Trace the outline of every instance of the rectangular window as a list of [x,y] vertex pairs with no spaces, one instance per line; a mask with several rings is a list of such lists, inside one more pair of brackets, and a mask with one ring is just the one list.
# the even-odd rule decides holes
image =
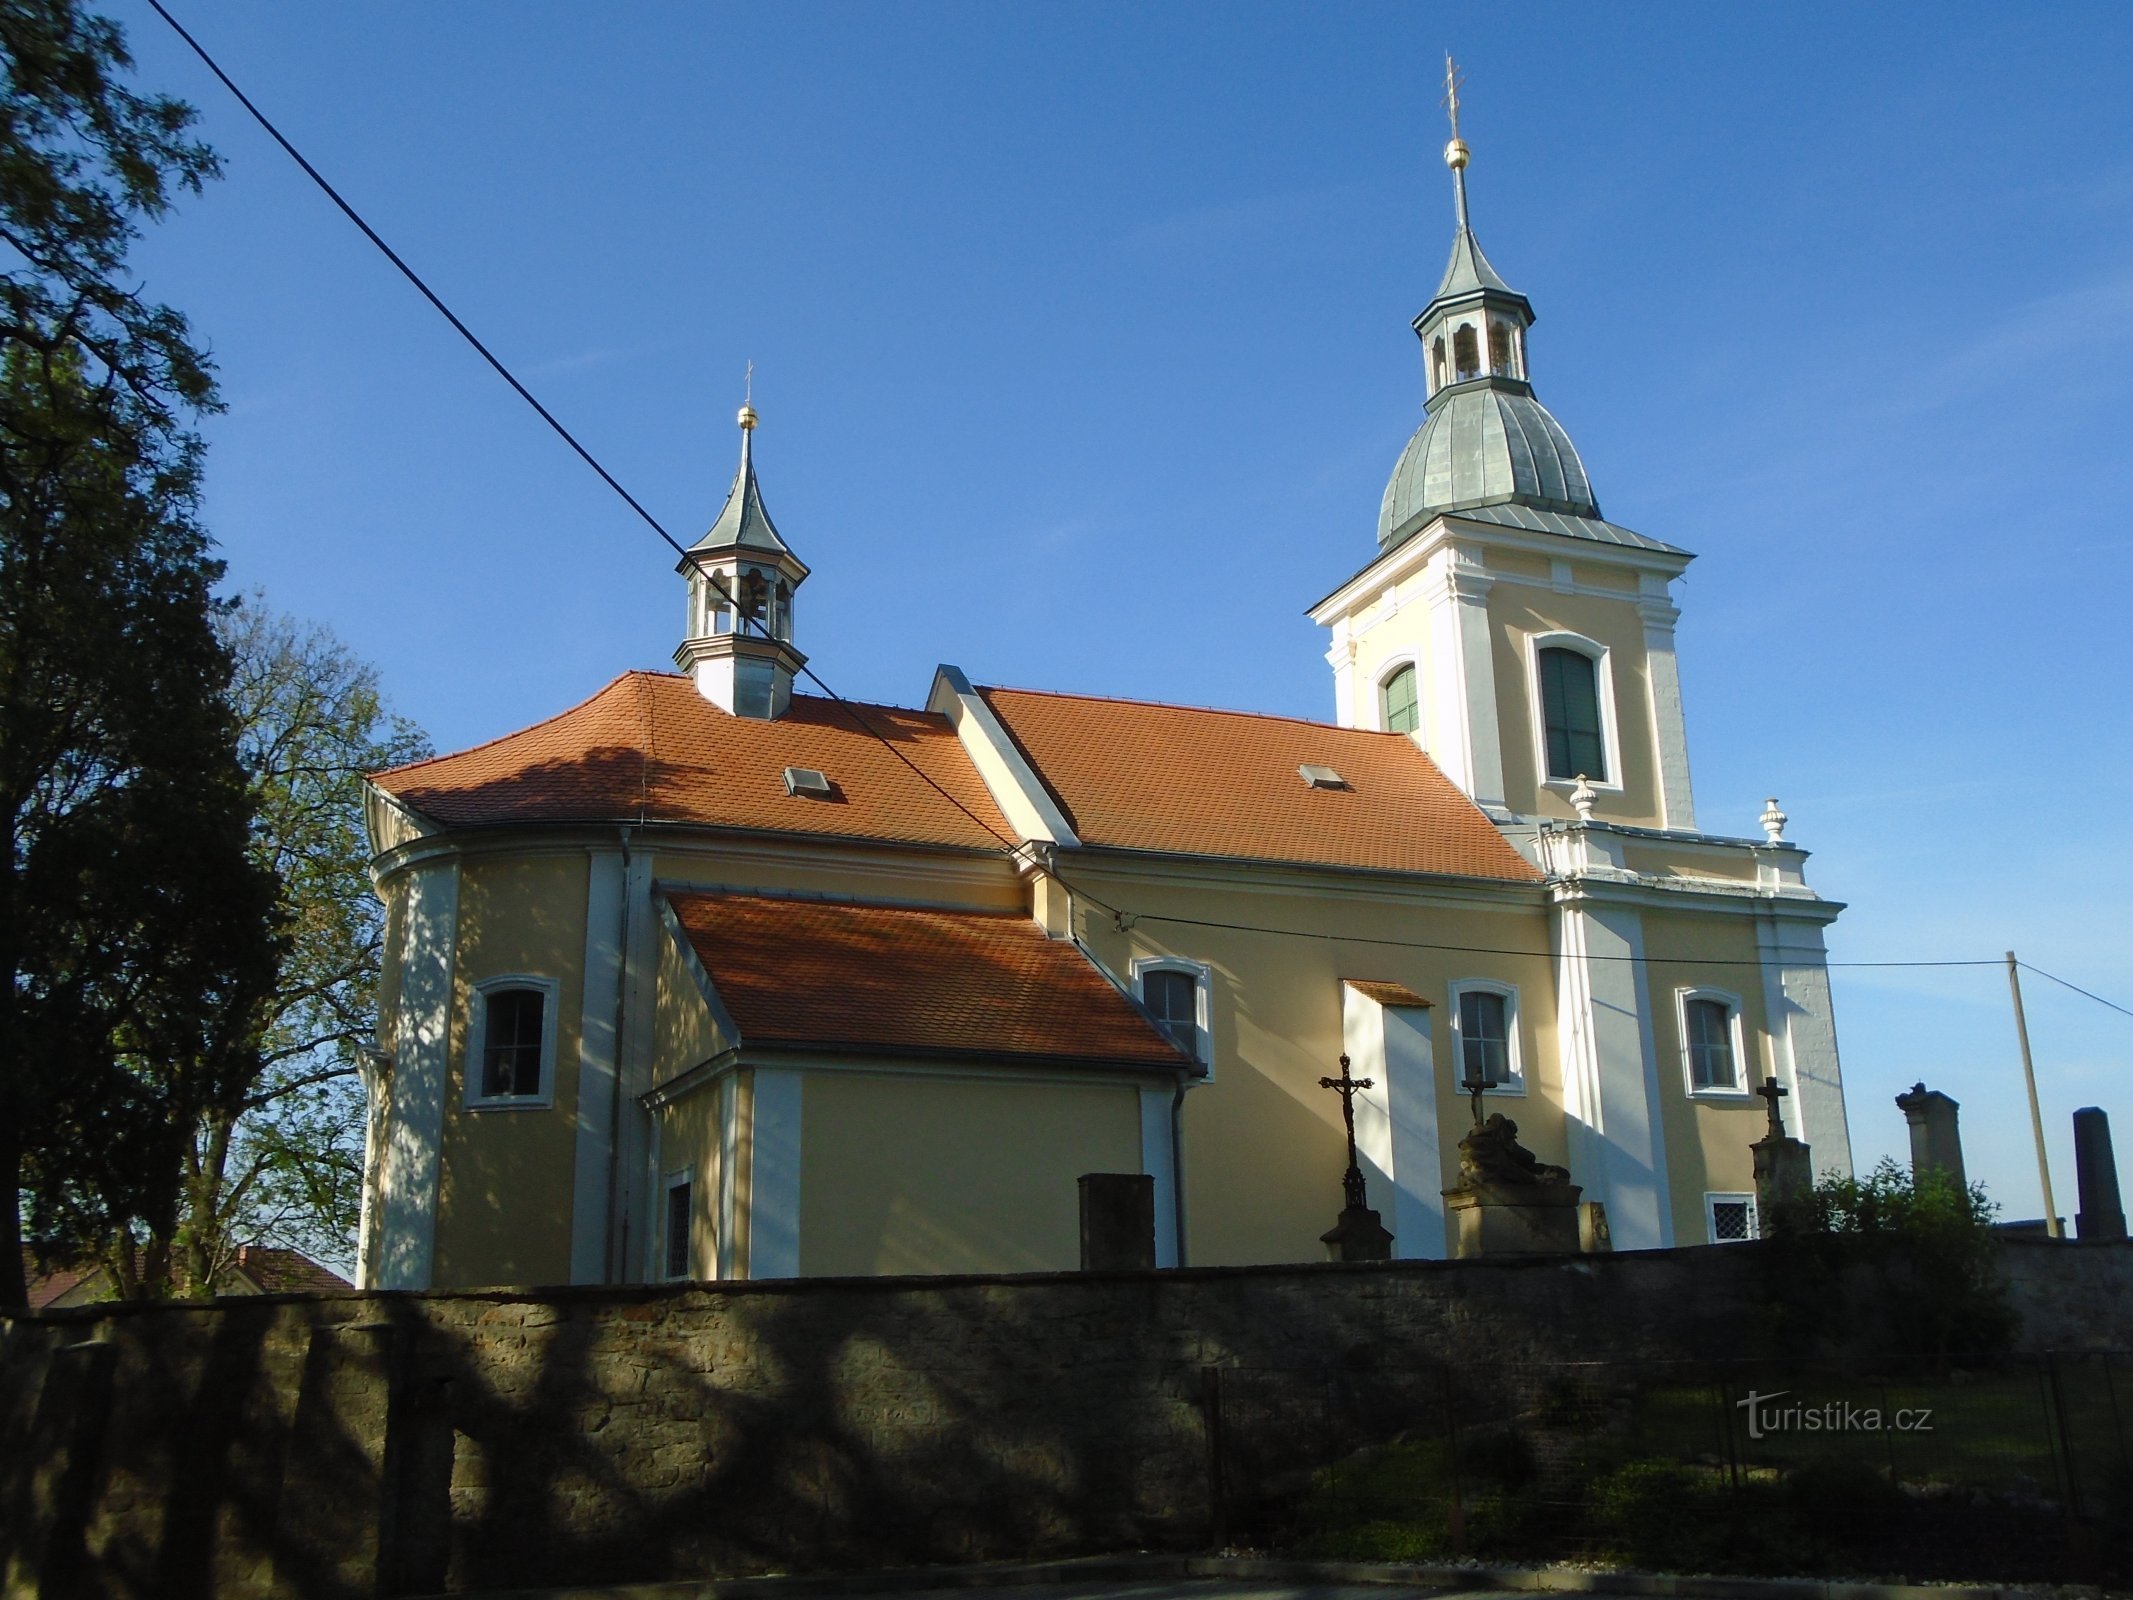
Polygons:
[[691,1275],[691,1238],[693,1182],[685,1179],[669,1183],[667,1190],[664,1243],[664,1275],[670,1279],[688,1279]]
[[1141,974],[1143,1001],[1163,1029],[1183,1051],[1197,1059],[1199,1055],[1198,1011],[1198,981],[1192,973],[1165,969],[1149,969]]
[[1758,1229],[1755,1197],[1751,1194],[1707,1193],[1705,1197],[1710,1242],[1716,1243],[1748,1241],[1758,1237]]
[[1733,1047],[1732,1010],[1723,1001],[1705,998],[1689,998],[1684,1005],[1691,1090],[1737,1091],[1741,1087]]
[[509,988],[488,994],[484,1022],[481,1092],[483,1098],[496,1099],[539,1096],[541,1090],[545,994],[536,988]]
[[1608,781],[1595,660],[1580,651],[1555,646],[1538,652],[1549,779],[1570,781],[1582,776],[1597,783]]
[[1459,995],[1459,1024],[1461,1047],[1461,1076],[1463,1081],[1478,1076],[1491,1087],[1511,1083],[1506,1000],[1502,994],[1468,990]]

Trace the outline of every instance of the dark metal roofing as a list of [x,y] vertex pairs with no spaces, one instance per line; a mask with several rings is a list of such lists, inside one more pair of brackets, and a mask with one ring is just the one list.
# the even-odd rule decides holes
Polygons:
[[1389,549],[1437,513],[1512,500],[1538,509],[1597,520],[1599,511],[1586,470],[1566,432],[1523,385],[1485,381],[1441,391],[1427,419],[1410,440],[1389,479],[1381,507],[1379,543]]
[[1457,230],[1447,268],[1432,301],[1488,290],[1523,298],[1505,282],[1488,261],[1470,228],[1462,226]]
[[1462,518],[1537,532],[1548,532],[1581,539],[1668,554],[1689,556],[1691,552],[1605,520],[1541,510],[1511,501],[1488,506],[1465,508],[1455,514]]

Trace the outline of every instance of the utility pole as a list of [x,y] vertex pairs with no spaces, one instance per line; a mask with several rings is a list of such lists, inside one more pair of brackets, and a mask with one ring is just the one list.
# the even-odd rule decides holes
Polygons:
[[2007,968],[2042,1187],[2047,1235],[2055,1239],[2062,1237],[2060,1223],[2056,1211],[2048,1165],[2044,1130],[2039,1103],[2018,973],[2018,963],[2014,951],[2006,952]]

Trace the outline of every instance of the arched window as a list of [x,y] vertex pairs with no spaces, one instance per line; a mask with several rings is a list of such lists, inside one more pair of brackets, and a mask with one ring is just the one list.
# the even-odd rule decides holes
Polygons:
[[750,569],[741,574],[737,607],[743,619],[759,622],[763,617],[769,598],[769,586],[761,571]]
[[1166,1034],[1185,1052],[1213,1074],[1207,968],[1199,963],[1173,958],[1141,958],[1134,961],[1132,971],[1142,1002]]
[[789,642],[793,635],[792,602],[792,588],[788,582],[780,581],[776,589],[776,623],[773,631],[778,639]]
[[1443,387],[1446,381],[1446,345],[1441,333],[1434,341],[1432,347],[1432,394],[1437,389]]
[[1455,1077],[1463,1087],[1468,1079],[1478,1077],[1491,1091],[1516,1094],[1525,1092],[1518,1027],[1518,993],[1515,987],[1490,980],[1470,979],[1453,982],[1451,1027],[1455,1046]]
[[1598,782],[1609,781],[1595,659],[1579,650],[1552,646],[1536,653],[1543,711],[1548,779],[1569,781],[1582,777]]
[[1464,381],[1478,376],[1480,371],[1478,339],[1473,325],[1467,324],[1459,327],[1454,333],[1453,346],[1453,362],[1457,380]]
[[1419,711],[1416,668],[1410,663],[1400,667],[1384,680],[1380,688],[1381,724],[1386,731],[1408,733],[1416,731],[1419,725]]
[[1683,989],[1676,993],[1686,1087],[1689,1095],[1747,1095],[1744,1067],[1745,1045],[1739,998],[1716,988]]
[[1516,377],[1513,331],[1509,323],[1497,321],[1491,324],[1489,338],[1491,371],[1496,376]]
[[526,976],[493,977],[476,986],[469,1029],[467,1099],[471,1106],[546,1106],[552,1099],[555,983],[549,979]]

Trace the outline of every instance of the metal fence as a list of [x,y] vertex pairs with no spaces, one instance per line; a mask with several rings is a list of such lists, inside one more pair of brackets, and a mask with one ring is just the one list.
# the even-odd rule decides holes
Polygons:
[[1202,1376],[1215,1542],[1335,1559],[1421,1561],[1461,1558],[1605,1560],[1650,1569],[2085,1581],[2133,1576],[2133,1358],[2067,1354],[1951,1366],[1943,1362],[1435,1364],[1322,1368],[1208,1368]]

